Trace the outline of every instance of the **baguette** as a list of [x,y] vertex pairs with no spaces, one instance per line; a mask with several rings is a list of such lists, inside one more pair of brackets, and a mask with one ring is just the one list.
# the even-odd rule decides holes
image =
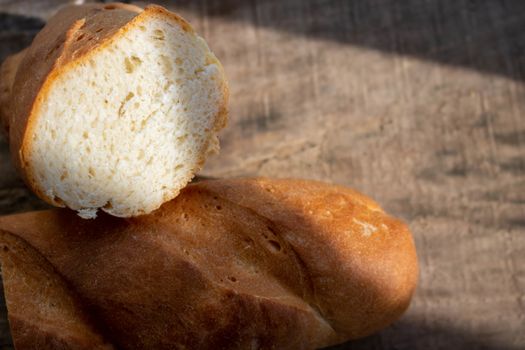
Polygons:
[[218,150],[217,132],[226,125],[228,90],[222,66],[205,43],[183,18],[153,4],[143,10],[135,5],[115,4],[90,4],[66,7],[53,16],[25,52],[7,59],[0,70],[2,77],[0,87],[0,117],[4,129],[9,129],[10,146],[15,164],[28,185],[38,196],[50,204],[75,210],[84,218],[94,218],[99,209],[116,216],[127,217],[149,213],[177,195],[203,165],[207,156]]
[[[418,270],[414,243],[406,225],[387,214],[372,200],[350,189],[313,181],[257,178],[205,181],[190,185],[176,198],[149,215],[124,220],[101,214],[96,220],[83,220],[65,209],[29,213],[0,218],[0,246],[11,253],[14,239],[24,240],[56,270],[54,278],[61,278],[82,301],[101,330],[117,349],[314,349],[369,335],[395,321],[408,306],[416,284]],[[29,322],[38,311],[24,306],[26,300],[13,300],[11,278],[5,281],[9,315]],[[26,341],[27,331],[13,328],[15,341]],[[1,264],[7,260],[4,252]]]

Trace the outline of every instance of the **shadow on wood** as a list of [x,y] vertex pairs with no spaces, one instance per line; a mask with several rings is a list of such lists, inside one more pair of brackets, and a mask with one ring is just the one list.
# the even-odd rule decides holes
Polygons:
[[[283,1],[273,0],[259,0],[255,1],[229,0],[214,1],[208,0],[159,0],[154,2],[173,8],[181,7],[205,16],[217,16],[236,21],[244,21],[260,27],[268,27],[301,35],[315,37],[392,53],[412,56],[449,65],[460,66],[489,73],[503,75],[516,80],[525,80],[525,61],[512,58],[525,56],[525,37],[521,34],[525,29],[525,2],[510,1],[486,2],[454,1],[428,1],[410,0],[401,2],[392,0],[362,1],[330,0],[326,1],[312,0],[308,1],[294,0]],[[1,38],[0,59],[27,46],[44,23],[40,19],[0,13],[0,34]]]
[[324,350],[383,350],[387,349],[398,350],[452,349],[459,350],[472,350],[479,349],[490,350],[519,349],[519,346],[508,343],[504,344],[491,341],[486,334],[470,334],[461,330],[443,326],[429,326],[415,320],[407,321],[401,320],[390,327],[372,336],[359,340],[323,349]]
[[7,56],[15,53],[30,45],[34,37],[45,24],[41,19],[17,15],[2,13],[0,13],[0,62],[4,60]]
[[484,72],[502,75],[517,80],[525,80],[525,61],[514,59],[525,55],[525,38],[522,34],[525,29],[525,2],[511,1],[483,2],[450,0],[440,1],[430,1],[410,0],[405,1],[385,0],[370,1],[366,0],[349,1],[345,0],[305,0],[258,0],[254,1],[232,0],[213,1],[209,0],[193,0],[163,1],[156,1],[175,10],[177,7],[190,10],[202,16],[217,16],[236,21],[245,21],[257,27],[267,27],[300,35],[325,39],[391,53],[412,56],[449,65],[464,67]]

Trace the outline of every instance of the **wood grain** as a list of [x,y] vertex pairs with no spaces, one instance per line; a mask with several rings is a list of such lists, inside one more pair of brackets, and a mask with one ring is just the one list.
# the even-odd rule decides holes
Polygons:
[[[388,211],[408,221],[416,240],[421,267],[419,290],[405,318],[379,334],[359,342],[343,345],[337,349],[525,349],[525,36],[525,6],[522,2],[430,1],[279,1],[275,0],[227,1],[200,0],[159,2],[185,16],[206,39],[225,67],[232,89],[230,125],[222,135],[222,152],[208,163],[203,174],[217,177],[251,175],[315,178],[354,187],[378,200]],[[0,143],[0,212],[6,214],[44,206],[25,189],[9,164],[6,142]],[[10,13],[0,18],[1,57],[25,45],[39,26],[38,18],[16,25],[3,25],[7,21],[19,22],[26,1],[15,7],[14,2],[0,3],[0,12]],[[46,1],[46,13],[50,13],[61,1]]]

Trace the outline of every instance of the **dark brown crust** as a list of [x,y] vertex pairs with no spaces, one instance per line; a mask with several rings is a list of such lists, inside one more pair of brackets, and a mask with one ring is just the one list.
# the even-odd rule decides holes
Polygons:
[[4,132],[9,135],[10,102],[11,95],[16,74],[20,63],[27,49],[24,49],[18,53],[8,57],[2,64],[0,68],[0,124]]
[[[311,349],[365,336],[391,323],[401,315],[408,305],[416,284],[417,260],[413,241],[406,225],[384,213],[372,200],[349,189],[311,181],[256,179],[237,179],[200,182],[186,187],[177,198],[150,215],[125,220],[103,215],[95,220],[86,221],[63,209],[0,218],[0,228],[24,239],[40,252],[89,305],[93,305],[96,318],[102,321],[114,337],[115,345],[123,349],[212,348],[244,349],[248,348]],[[365,223],[377,228],[374,232],[362,231]]]
[[111,345],[103,340],[101,336],[88,318],[83,306],[77,297],[47,261],[33,248],[21,239],[16,236],[0,231],[0,259],[2,270],[2,276],[9,313],[9,322],[12,336],[17,349],[37,349],[41,350],[50,349],[113,349]]
[[[12,90],[14,92],[9,96],[10,106],[8,126],[10,130],[10,145],[13,161],[26,183],[38,196],[50,204],[60,207],[65,206],[59,198],[51,198],[37,185],[30,161],[34,120],[37,116],[40,104],[45,101],[51,85],[59,75],[103,48],[126,33],[129,29],[150,17],[157,17],[177,22],[183,30],[193,33],[193,29],[183,18],[156,5],[150,5],[143,10],[136,6],[117,3],[110,4],[92,4],[66,7],[54,16],[36,37],[21,60]],[[227,85],[224,78],[222,88],[224,97],[215,120],[215,124],[209,135],[215,133],[225,126],[227,117],[228,93]],[[200,161],[203,165],[208,150],[204,148]],[[224,76],[223,68],[215,57],[213,58]],[[164,200],[170,200],[178,194],[177,190]]]

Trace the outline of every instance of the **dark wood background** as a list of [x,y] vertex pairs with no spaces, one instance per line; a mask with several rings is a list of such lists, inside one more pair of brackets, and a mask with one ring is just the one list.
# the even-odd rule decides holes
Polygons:
[[[222,133],[222,153],[208,162],[203,174],[217,177],[249,175],[314,178],[354,187],[378,200],[389,212],[407,220],[415,236],[421,269],[418,291],[406,316],[387,329],[362,341],[346,344],[336,349],[525,349],[525,1],[423,0],[189,0],[158,2],[184,15],[205,38],[225,66],[231,86],[231,117],[229,128]],[[0,0],[0,59],[26,46],[48,17],[67,0]],[[6,141],[0,140],[0,215],[46,207],[24,187],[10,164]],[[1,327],[6,331],[5,309],[0,309]],[[3,337],[0,346],[9,347],[9,338]]]

